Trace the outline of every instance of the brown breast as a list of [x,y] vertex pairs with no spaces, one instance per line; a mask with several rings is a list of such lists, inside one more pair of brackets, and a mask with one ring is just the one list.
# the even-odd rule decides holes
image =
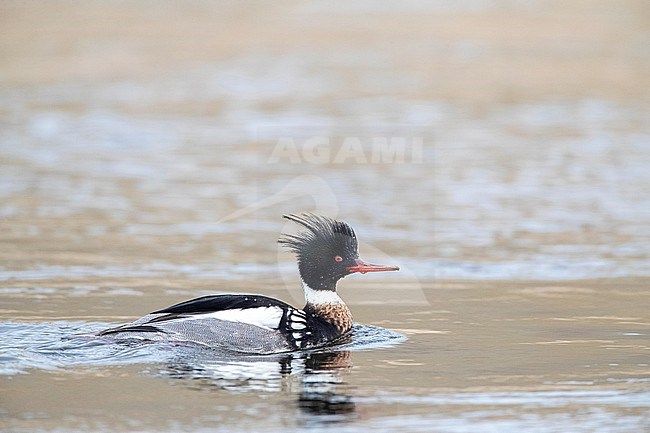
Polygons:
[[340,335],[345,333],[351,329],[353,322],[351,313],[348,307],[344,304],[324,304],[320,305],[310,305],[305,310],[309,309],[311,313],[323,319],[332,324]]

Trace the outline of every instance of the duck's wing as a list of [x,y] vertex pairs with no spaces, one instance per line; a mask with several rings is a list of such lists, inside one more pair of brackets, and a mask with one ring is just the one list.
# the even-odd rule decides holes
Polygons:
[[153,324],[178,319],[198,320],[215,319],[243,323],[270,329],[280,329],[281,325],[290,317],[292,319],[297,314],[302,312],[279,300],[260,295],[214,295],[194,299],[180,303],[164,309],[153,312],[148,316],[154,316],[147,322]]
[[227,310],[243,310],[259,308],[269,308],[273,307],[281,309],[293,309],[293,307],[282,301],[262,295],[244,294],[233,295],[228,293],[227,295],[213,295],[197,298],[182,302],[161,310],[156,311],[150,314],[197,314],[210,313]]
[[222,341],[235,332],[249,345],[254,341],[267,342],[275,349],[285,345],[287,350],[299,347],[302,335],[301,331],[305,328],[307,319],[304,312],[295,308],[284,302],[261,295],[214,295],[189,300],[149,314],[131,323],[99,332],[98,337],[108,335],[160,340],[173,340],[175,336],[187,341],[194,341],[211,345],[217,341]]

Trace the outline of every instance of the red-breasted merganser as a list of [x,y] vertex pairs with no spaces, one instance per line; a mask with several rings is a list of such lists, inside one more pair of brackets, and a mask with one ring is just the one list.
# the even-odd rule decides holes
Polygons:
[[131,323],[99,332],[96,336],[154,341],[193,342],[232,352],[256,354],[281,353],[324,346],[335,342],[349,332],[353,324],[351,312],[336,292],[337,281],[349,274],[399,270],[398,266],[386,266],[370,264],[359,259],[358,244],[354,230],[346,223],[326,217],[307,213],[285,215],[284,217],[303,226],[306,230],[297,234],[283,234],[278,242],[293,251],[296,255],[306,303],[305,308],[301,310],[279,300],[260,295],[232,294],[199,297],[149,314]]

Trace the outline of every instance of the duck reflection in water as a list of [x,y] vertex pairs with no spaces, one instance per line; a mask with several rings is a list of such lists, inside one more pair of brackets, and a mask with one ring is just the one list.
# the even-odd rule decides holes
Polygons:
[[349,351],[341,351],[337,352],[326,352],[314,353],[305,359],[305,371],[302,381],[302,389],[298,401],[298,405],[305,413],[317,415],[340,415],[342,420],[350,418],[355,412],[355,404],[350,396],[343,393],[343,372],[352,369],[351,356]]
[[306,422],[328,423],[345,421],[354,418],[356,410],[355,404],[348,393],[350,389],[345,381],[345,376],[352,366],[350,350],[322,350],[311,352],[303,352],[280,355],[267,356],[213,359],[209,361],[170,363],[159,374],[164,377],[186,380],[189,387],[204,391],[209,390],[226,391],[235,393],[254,392],[262,394],[280,392],[295,398],[296,405],[303,414],[308,415]]

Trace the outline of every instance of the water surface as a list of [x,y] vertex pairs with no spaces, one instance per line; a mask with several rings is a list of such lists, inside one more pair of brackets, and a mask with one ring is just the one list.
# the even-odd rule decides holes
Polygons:
[[[583,4],[579,2],[405,1],[332,5],[328,2],[218,5],[194,1],[176,5],[73,3],[51,5],[4,2],[0,8],[3,29],[0,110],[0,427],[9,432],[335,431],[340,432],[638,432],[650,429],[650,200],[650,101],[647,4],[633,1]],[[122,323],[189,298],[216,293],[261,293],[300,306],[303,300],[292,256],[276,244],[279,232],[295,230],[280,215],[309,209],[345,220],[356,228],[365,260],[401,266],[398,274],[353,276],[342,280],[339,292],[352,309],[358,333],[350,345],[316,352],[268,357],[228,358],[204,349],[175,345],[113,345],[69,337]],[[408,151],[403,158],[373,159],[373,138],[403,138]],[[310,160],[304,144],[314,137],[327,137],[329,156]],[[298,155],[278,157],[278,145],[290,138]],[[351,138],[359,143],[343,162],[337,158]]]

